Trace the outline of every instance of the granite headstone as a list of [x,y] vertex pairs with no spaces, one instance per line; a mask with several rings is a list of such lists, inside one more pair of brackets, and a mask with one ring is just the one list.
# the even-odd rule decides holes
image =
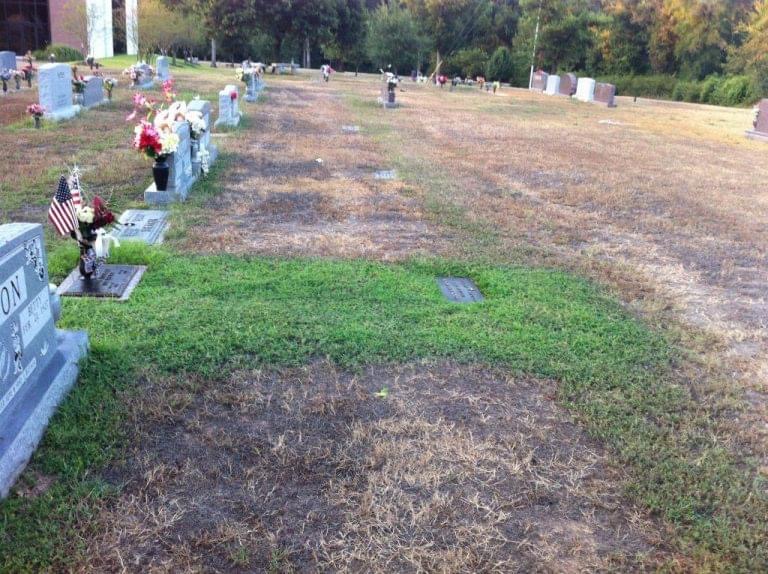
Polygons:
[[555,95],[559,93],[560,85],[560,77],[556,75],[550,75],[547,79],[547,83],[545,91],[546,95]]
[[138,79],[136,83],[135,87],[142,89],[151,89],[154,85],[153,72],[151,67],[145,62],[141,62],[136,65],[136,69],[141,71],[141,74]]
[[607,83],[597,83],[594,94],[594,102],[605,105],[608,107],[616,107],[615,100],[616,89],[615,85]]
[[764,141],[768,141],[768,99],[762,99],[759,103],[756,110],[756,115],[753,122],[753,129],[746,132],[748,138]]
[[163,191],[157,191],[154,181],[145,191],[144,198],[146,203],[152,205],[165,204],[177,201],[184,201],[188,197],[190,189],[197,179],[197,175],[193,170],[191,160],[191,141],[189,124],[185,121],[174,123],[173,130],[179,137],[179,144],[176,151],[167,158],[170,168],[167,190]]
[[[219,104],[218,117],[215,123],[215,127],[223,126],[232,127],[236,127],[241,120],[237,100],[238,96],[237,88],[232,85],[227,85],[223,90],[219,92]],[[233,93],[235,96],[233,99]]]
[[584,102],[590,102],[594,101],[594,96],[596,84],[595,80],[591,78],[578,78],[576,93],[574,97],[578,100]]
[[163,82],[171,78],[170,69],[170,59],[166,56],[158,56],[156,60],[156,77],[159,82]]
[[[211,141],[211,132],[212,126],[211,122],[212,108],[211,104],[206,100],[195,99],[191,101],[187,107],[188,111],[196,111],[201,113],[205,121],[207,128],[200,139],[200,150],[204,149],[209,153],[208,162],[209,166],[213,166],[218,154],[218,149]],[[200,170],[200,166],[199,162],[193,162],[193,170],[197,175]]]
[[89,76],[84,78],[86,83],[83,95],[83,106],[86,108],[90,108],[107,102],[108,100],[104,98],[103,79],[102,77],[94,76]]
[[81,108],[77,105],[73,105],[72,74],[69,65],[61,63],[59,64],[45,64],[40,66],[38,79],[39,85],[39,102],[45,109],[45,118],[53,120],[61,120],[71,118],[78,114]]
[[54,306],[49,288],[47,265],[42,226],[38,224],[13,223],[0,226],[0,498],[5,497],[18,476],[23,470],[41,438],[49,420],[57,406],[77,379],[79,360],[87,353],[88,339],[86,333],[55,330]]
[[575,74],[571,73],[561,75],[559,91],[559,95],[568,96],[572,96],[576,93],[577,85],[578,80]]
[[7,69],[16,70],[16,53],[11,51],[0,51],[0,70]]
[[543,92],[546,88],[549,74],[540,70],[535,72],[533,76],[532,81],[531,89],[535,91]]

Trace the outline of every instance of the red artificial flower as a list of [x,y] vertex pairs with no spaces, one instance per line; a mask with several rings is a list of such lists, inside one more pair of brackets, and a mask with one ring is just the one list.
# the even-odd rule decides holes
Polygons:
[[94,218],[93,223],[93,227],[96,229],[103,227],[114,222],[115,220],[114,216],[108,208],[106,204],[99,196],[95,196],[93,199]]
[[231,101],[235,101],[237,99],[238,95],[236,91],[232,91],[230,94],[230,97]]

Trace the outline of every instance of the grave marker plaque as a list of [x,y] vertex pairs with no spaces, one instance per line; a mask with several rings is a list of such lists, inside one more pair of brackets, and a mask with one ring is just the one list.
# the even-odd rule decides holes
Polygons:
[[375,172],[374,173],[374,179],[379,180],[395,180],[397,176],[395,170],[380,170]]
[[58,294],[62,296],[107,298],[122,301],[127,300],[139,282],[147,267],[141,266],[103,264],[98,267],[96,272],[88,280],[81,276],[79,269],[74,269],[57,290]]
[[438,278],[437,281],[441,291],[446,299],[452,302],[461,303],[471,303],[483,301],[484,297],[474,282],[470,278],[452,277],[445,277],[443,278]]
[[360,129],[359,126],[345,125],[343,126],[342,127],[342,132],[347,134],[358,133],[359,133]]
[[67,64],[43,64],[39,70],[39,102],[46,110],[44,117],[56,121],[71,118],[78,114],[81,107],[73,105],[72,72]]
[[87,334],[56,330],[49,284],[42,226],[36,224],[14,223],[0,226],[0,498],[5,497],[13,483],[25,466],[38,443],[55,408],[77,378],[78,361],[87,352]]
[[123,212],[119,219],[120,227],[111,233],[120,240],[133,240],[142,241],[148,244],[162,243],[166,231],[168,227],[168,212],[161,210],[142,210],[130,209]]

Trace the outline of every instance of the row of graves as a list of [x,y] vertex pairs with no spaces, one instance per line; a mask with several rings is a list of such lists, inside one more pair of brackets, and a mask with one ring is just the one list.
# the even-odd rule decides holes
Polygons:
[[612,84],[597,82],[593,79],[587,77],[577,78],[576,74],[570,73],[555,76],[539,70],[533,76],[531,89],[548,95],[570,97],[583,102],[602,104],[608,107],[615,107],[616,87]]
[[[141,117],[134,131],[133,148],[153,159],[153,182],[145,192],[145,201],[151,209],[128,209],[117,218],[102,198],[90,195],[82,186],[80,169],[75,167],[59,179],[48,212],[48,220],[56,233],[77,243],[79,250],[77,266],[58,287],[49,282],[43,228],[40,224],[16,223],[0,225],[0,499],[5,497],[29,461],[57,407],[77,380],[80,361],[88,354],[89,340],[87,332],[61,330],[55,326],[61,315],[61,297],[95,297],[113,301],[127,300],[147,269],[143,266],[108,264],[110,251],[120,246],[121,241],[140,241],[151,245],[161,243],[168,228],[168,212],[156,205],[185,200],[198,177],[204,176],[217,157],[217,151],[211,140],[212,103],[199,99],[185,102],[177,100],[169,76],[163,83],[164,103],[158,104],[138,93],[134,95],[134,117]],[[241,116],[238,106],[238,88],[228,84],[219,94],[219,116],[215,126],[237,127]],[[67,95],[66,85],[71,90],[68,66],[64,65],[53,76],[52,93]],[[242,81],[259,91],[263,89],[262,70],[253,69],[261,83],[244,72]]]
[[24,63],[19,69],[17,66],[17,57],[14,51],[0,51],[0,80],[2,83],[2,94],[7,95],[11,85],[14,85],[16,91],[32,88],[32,81],[37,70],[33,63],[33,58],[29,54],[25,59]]

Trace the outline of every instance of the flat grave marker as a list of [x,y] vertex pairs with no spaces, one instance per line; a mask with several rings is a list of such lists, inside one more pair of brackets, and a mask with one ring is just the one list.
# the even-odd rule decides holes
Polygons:
[[454,277],[437,278],[438,285],[445,298],[449,301],[457,303],[473,303],[483,301],[484,297],[474,282],[470,278]]
[[373,176],[375,180],[394,180],[398,177],[395,170],[380,170],[375,172],[374,172]]
[[89,279],[85,279],[80,273],[79,269],[74,269],[56,291],[61,296],[105,298],[127,301],[146,270],[146,266],[101,264]]
[[168,228],[168,211],[160,210],[144,210],[130,209],[123,212],[118,220],[121,226],[111,233],[120,240],[133,240],[142,241],[148,244],[158,244],[163,242],[164,236]]
[[360,127],[355,125],[343,125],[342,128],[342,132],[348,134],[359,133],[360,131]]

